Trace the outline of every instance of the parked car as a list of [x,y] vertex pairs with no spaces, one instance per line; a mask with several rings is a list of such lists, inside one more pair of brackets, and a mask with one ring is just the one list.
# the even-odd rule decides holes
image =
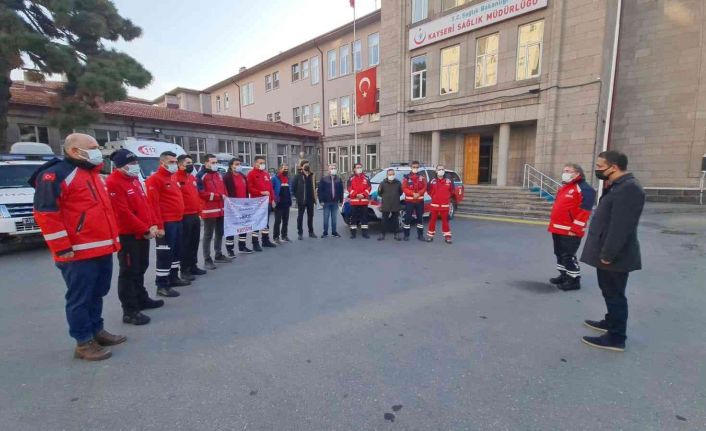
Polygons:
[[[371,191],[370,202],[368,206],[368,216],[369,222],[379,221],[383,218],[380,208],[381,202],[378,198],[377,190],[380,183],[386,179],[388,170],[391,169],[395,170],[395,176],[399,181],[403,181],[403,177],[411,172],[411,168],[407,165],[396,165],[381,170],[369,179],[371,186]],[[464,198],[464,186],[462,181],[458,174],[454,171],[446,170],[446,174],[450,176],[453,180],[456,188],[449,211],[449,219],[453,218],[458,205]],[[350,224],[350,214],[351,210],[347,190],[344,194],[344,202],[341,208],[341,214],[346,224]],[[434,168],[421,166],[419,173],[426,176],[427,182],[436,177],[436,172]],[[428,218],[431,202],[431,197],[425,192],[424,201],[424,216]],[[400,226],[403,221],[404,209],[400,213]],[[399,198],[404,203],[404,195]]]

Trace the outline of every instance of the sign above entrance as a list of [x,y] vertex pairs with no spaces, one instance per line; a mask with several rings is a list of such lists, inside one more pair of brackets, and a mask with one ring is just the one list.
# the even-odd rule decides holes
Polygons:
[[437,42],[518,16],[546,7],[549,0],[489,0],[413,28],[409,32],[409,51]]

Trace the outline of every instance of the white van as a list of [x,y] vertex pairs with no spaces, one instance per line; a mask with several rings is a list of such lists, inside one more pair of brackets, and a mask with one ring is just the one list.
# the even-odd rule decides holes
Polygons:
[[13,143],[9,154],[0,154],[0,242],[11,240],[21,240],[41,233],[33,215],[34,188],[28,184],[28,180],[39,167],[56,156],[48,145],[40,143],[28,142]]
[[182,147],[171,142],[141,138],[127,138],[123,140],[107,142],[101,149],[105,163],[103,173],[107,174],[114,170],[109,158],[113,152],[119,149],[124,148],[134,153],[138,158],[138,162],[141,168],[143,178],[147,178],[159,169],[159,158],[160,154],[166,151],[170,151],[174,153],[178,156],[186,153]]

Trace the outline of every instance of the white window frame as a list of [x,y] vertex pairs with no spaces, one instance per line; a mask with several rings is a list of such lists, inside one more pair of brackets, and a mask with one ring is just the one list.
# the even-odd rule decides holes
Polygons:
[[273,88],[272,79],[272,75],[269,75],[269,74],[265,76],[265,92],[268,92],[272,90]]
[[[499,39],[500,33],[493,33],[476,39],[476,54],[475,69],[474,88],[478,89],[497,85],[498,67]],[[489,53],[479,54],[479,49],[480,41],[493,37],[498,37],[498,50],[494,53]],[[496,72],[495,75],[495,82],[491,83],[487,83],[487,74],[488,60],[493,57],[495,57]],[[482,72],[480,85],[478,76],[479,64]]]
[[266,118],[268,122],[272,122],[273,120],[273,115],[272,113],[268,113],[266,116]]
[[335,79],[337,77],[338,69],[337,50],[334,49],[327,52],[327,75],[329,80]]
[[[219,139],[218,142],[218,146],[219,152],[223,153],[227,153],[231,155],[235,154],[236,147],[235,142],[234,140],[226,139]],[[224,148],[221,147],[221,144],[224,144]]]
[[230,93],[226,92],[224,94],[224,110],[229,110],[230,103],[229,94]]
[[361,71],[363,66],[362,63],[362,42],[359,38],[358,40],[354,41],[352,50],[353,54],[353,68],[354,72]]
[[[119,138],[119,131],[103,129],[94,129],[93,132],[94,137],[98,142],[101,146],[108,142],[117,141]],[[99,132],[104,133],[107,140],[105,140],[98,136]],[[34,126],[35,128],[35,136],[38,138],[39,137],[37,128],[39,126]],[[23,126],[32,127],[29,125],[25,125]],[[173,141],[173,143],[177,143]]]
[[338,147],[338,156],[339,162],[338,166],[339,170],[339,173],[344,173],[349,172],[350,167],[349,162],[350,158],[349,157],[349,149],[347,146]]
[[379,121],[380,119],[380,88],[376,88],[376,113],[370,114],[369,121],[374,122]]
[[301,107],[301,124],[309,124],[311,120],[310,109],[310,105],[305,105]]
[[[541,76],[543,51],[544,19],[533,21],[522,25],[518,27],[518,36],[517,40],[518,44],[516,68],[516,80],[519,81],[536,78]],[[542,22],[542,30],[539,42],[530,42],[523,46],[520,42],[521,32],[522,28]],[[538,45],[539,47],[539,62],[538,73],[535,75],[528,75],[529,71],[529,62],[527,61],[529,57],[529,48]],[[525,76],[521,78],[520,75],[520,51],[525,50]]]
[[[378,32],[368,35],[368,66],[370,67],[377,66],[380,61],[380,52],[379,33]],[[377,41],[373,44],[371,41],[373,40]]]
[[411,20],[412,24],[419,22],[427,18],[429,10],[428,0],[412,0],[412,18]]
[[321,126],[320,127],[321,119],[321,106],[318,102],[311,105],[312,106],[311,111],[312,109],[312,128],[315,130],[319,130]]
[[[426,97],[427,77],[428,68],[427,53],[413,57],[410,62],[411,70],[410,92],[411,100],[421,100]],[[424,56],[425,69],[417,71],[414,71],[414,60],[419,58]],[[414,82],[416,76],[419,76],[420,84],[420,93],[418,97],[415,97],[414,92]]]
[[217,96],[216,97],[216,113],[221,112],[221,96],[219,95]]
[[350,66],[351,61],[350,50],[351,52],[350,44],[346,44],[339,47],[339,69],[340,71],[339,76],[343,76],[347,75],[351,73]]
[[274,121],[276,122],[281,121],[281,114],[278,110],[277,112],[274,112]]
[[[195,157],[195,162],[203,163],[202,157],[206,154],[206,138],[194,137],[189,137],[187,143],[188,141],[187,148],[187,153]],[[192,145],[195,145],[195,150],[193,149]]]
[[[289,152],[288,145],[286,144],[277,144],[277,167],[282,166],[282,165],[287,163],[288,154]],[[280,151],[283,147],[284,149],[284,154]]]
[[337,164],[338,157],[337,156],[337,148],[335,147],[329,147],[327,150],[327,160],[328,164]]
[[254,83],[250,82],[242,86],[241,89],[242,92],[241,97],[242,106],[246,106],[254,104]]
[[310,59],[310,65],[311,73],[310,72],[311,79],[311,84],[314,85],[318,84],[320,81],[320,71],[321,73],[320,65],[320,61],[319,56],[315,56]]
[[248,166],[252,166],[252,141],[237,141],[238,146],[237,149],[238,151],[236,156],[242,160],[242,163]]
[[301,67],[300,63],[296,63],[291,65],[291,82],[295,82],[300,80],[300,69]]
[[[460,45],[453,45],[440,50],[440,65],[439,94],[443,96],[444,95],[458,93],[460,85],[460,58],[461,54]],[[457,81],[455,86],[455,90],[443,92],[444,89],[442,83],[443,83],[444,75],[446,75],[446,79],[450,82],[452,74],[451,72],[455,67]],[[458,58],[456,59],[456,63],[452,63],[445,65],[443,64],[444,52],[455,48],[458,52]]]
[[[342,96],[339,101],[340,121],[340,126],[346,126],[351,125],[351,105],[350,96]],[[344,112],[346,112],[348,116],[347,122],[344,123]],[[344,107],[344,100],[346,105],[344,109]]]
[[[365,144],[366,152],[366,166],[368,170],[377,170],[378,153],[377,149],[379,145],[375,144]],[[375,151],[370,153],[370,147],[374,147]]]
[[[328,114],[329,127],[333,128],[340,126],[340,115],[338,107],[338,103],[339,103],[337,98],[328,100]],[[334,109],[332,111],[332,104]]]
[[280,72],[278,71],[276,71],[272,73],[272,78],[273,84],[272,86],[273,90],[279,89],[280,85]]
[[306,59],[301,62],[300,71],[300,75],[302,80],[304,79],[308,79],[310,75],[310,64],[308,59]]
[[294,107],[293,110],[293,124],[297,125],[301,124],[301,107]]
[[357,147],[356,145],[351,145],[350,148],[349,152],[351,157],[351,166],[355,166],[355,164],[360,163],[362,164],[363,155],[362,154],[362,145],[358,143]]
[[255,150],[254,148],[255,154],[255,158],[260,157],[264,157],[267,161],[268,145],[266,142],[255,142]]

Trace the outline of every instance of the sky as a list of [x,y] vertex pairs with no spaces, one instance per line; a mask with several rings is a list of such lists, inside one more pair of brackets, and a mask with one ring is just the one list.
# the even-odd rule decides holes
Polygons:
[[[236,74],[241,66],[250,67],[275,55],[353,20],[353,12],[348,0],[113,0],[121,15],[130,19],[144,31],[142,37],[127,43],[118,43],[116,47],[134,57],[154,75],[153,83],[145,89],[129,88],[129,95],[151,100],[178,86],[200,90]],[[357,0],[356,9],[358,16],[372,12],[381,0]],[[12,76],[21,79],[20,73]]]

